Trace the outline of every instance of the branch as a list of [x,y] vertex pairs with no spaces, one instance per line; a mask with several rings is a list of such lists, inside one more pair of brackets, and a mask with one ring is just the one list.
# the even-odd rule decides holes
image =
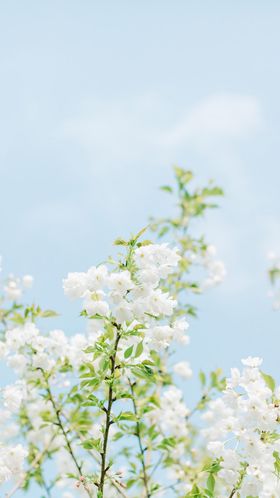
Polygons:
[[149,490],[149,478],[147,472],[145,458],[145,450],[143,446],[141,433],[141,429],[138,415],[137,406],[135,401],[135,397],[133,385],[130,380],[131,379],[128,379],[131,391],[134,413],[137,419],[136,426],[136,436],[138,440],[138,443],[140,451],[140,459],[142,467],[143,473],[143,480],[146,494],[146,498],[150,498],[151,497],[151,493]]
[[100,478],[97,486],[101,496],[103,497],[104,486],[106,475],[109,469],[107,465],[107,452],[109,431],[112,424],[111,416],[112,406],[114,401],[113,398],[113,387],[115,375],[116,362],[116,358],[119,341],[121,337],[120,331],[120,327],[116,324],[117,332],[113,352],[110,359],[111,361],[111,381],[109,386],[108,401],[107,407],[105,413],[106,413],[105,428],[104,433],[103,446],[101,454],[101,463]]
[[[67,448],[76,468],[80,477],[83,477],[82,468],[80,464],[78,462],[74,453],[71,442],[70,441],[66,431],[65,430],[62,419],[61,420],[60,410],[57,406],[51,391],[49,383],[44,372],[43,373],[46,383],[46,390],[47,392],[55,413],[57,421],[57,424],[61,431],[64,437]],[[90,498],[93,496],[91,492],[85,483],[83,483],[83,486],[86,492]]]
[[[112,485],[118,492],[123,498],[127,498],[127,496],[121,488],[122,484],[115,480],[114,477],[109,474],[108,477],[110,480]],[[88,449],[86,450],[89,454],[92,458],[93,458],[95,462],[100,463],[98,457],[93,451],[92,449]],[[74,429],[77,435],[80,439],[83,442],[87,440],[87,438],[85,436],[75,429]],[[66,419],[68,423],[72,423],[66,418],[65,414],[63,414]]]

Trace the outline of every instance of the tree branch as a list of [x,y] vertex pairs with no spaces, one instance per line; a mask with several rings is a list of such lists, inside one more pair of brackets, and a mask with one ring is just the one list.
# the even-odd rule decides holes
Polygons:
[[113,398],[113,387],[115,375],[116,362],[116,358],[119,341],[121,336],[120,331],[119,325],[113,324],[117,327],[117,332],[115,340],[113,352],[110,359],[111,363],[111,370],[110,368],[111,376],[111,381],[109,387],[108,398],[108,402],[107,407],[105,412],[106,414],[104,435],[102,452],[101,453],[101,463],[100,478],[97,486],[101,496],[103,497],[104,486],[106,475],[109,469],[107,465],[107,454],[108,440],[110,428],[112,424],[111,416],[112,406],[114,401]]
[[140,451],[140,458],[143,474],[143,480],[146,494],[146,498],[150,498],[151,497],[151,493],[149,490],[149,478],[147,472],[145,458],[145,450],[142,442],[141,429],[139,421],[138,412],[136,403],[135,399],[134,388],[132,382],[128,379],[132,396],[132,401],[133,405],[134,413],[137,419],[136,424],[136,436],[138,440],[138,443]]
[[[62,419],[60,414],[60,410],[57,406],[51,391],[49,383],[44,372],[43,372],[46,383],[46,390],[48,394],[49,398],[50,401],[52,405],[56,416],[57,422],[57,424],[61,431],[64,437],[67,448],[70,455],[78,472],[79,476],[79,477],[83,477],[82,468],[80,464],[78,462],[73,450],[72,445],[69,438],[67,433],[65,430]],[[92,494],[85,483],[83,483],[83,486],[89,497],[92,498]]]

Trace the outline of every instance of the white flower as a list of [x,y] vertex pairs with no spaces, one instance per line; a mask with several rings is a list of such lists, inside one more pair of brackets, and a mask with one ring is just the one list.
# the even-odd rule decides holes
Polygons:
[[8,329],[5,336],[6,340],[7,349],[10,351],[19,351],[20,348],[26,344],[32,344],[34,347],[34,343],[39,334],[39,330],[37,328],[34,323],[28,322],[21,327],[17,327],[9,330]]
[[73,273],[68,273],[68,274],[67,278],[63,280],[63,286],[64,292],[66,296],[72,299],[74,299],[82,297],[87,289],[87,275],[83,272],[71,272]]
[[40,368],[44,370],[44,371],[48,371],[52,369],[55,365],[55,360],[51,358],[49,354],[41,352],[38,352],[33,354],[32,359],[32,363],[34,368]]
[[87,289],[92,292],[93,291],[100,290],[104,288],[107,284],[108,280],[108,271],[106,266],[105,265],[101,265],[97,267],[94,266],[90,268],[87,272],[86,277]]
[[150,295],[147,301],[148,301],[149,309],[148,307],[147,311],[156,316],[163,315],[170,316],[173,312],[173,310],[177,303],[168,293],[164,293],[159,289],[151,291]]
[[109,313],[110,309],[108,303],[103,299],[105,295],[102,291],[97,291],[91,294],[88,290],[86,294],[86,298],[84,301],[84,308],[86,311],[88,315],[92,316],[96,314],[103,316],[107,316]]
[[[174,267],[176,267],[180,258],[177,249],[170,249],[167,244],[150,244],[136,249],[134,257],[135,261],[137,267],[141,270],[157,271],[160,278],[165,278],[172,272]],[[141,272],[140,277],[141,279]]]
[[131,276],[130,271],[126,270],[121,272],[111,273],[111,274],[109,278],[109,287],[116,293],[118,293],[123,296],[124,295],[130,290],[133,289],[134,285],[133,281],[131,280]]
[[146,330],[145,332],[146,340],[148,340],[148,343],[151,349],[160,350],[168,347],[171,341],[173,336],[173,332],[172,328],[168,325],[160,325]]
[[131,308],[131,304],[124,300],[123,300],[116,306],[115,311],[115,315],[117,323],[124,323],[128,321],[131,321],[133,317],[132,309]]
[[184,319],[180,319],[182,320],[176,320],[172,326],[173,330],[173,339],[177,342],[182,344],[185,345],[189,344],[190,338],[189,340],[189,336],[186,335],[186,331],[187,331],[189,327],[189,323]]
[[22,279],[22,283],[25,288],[31,288],[33,284],[34,279],[33,276],[26,274],[28,275],[24,275]]
[[16,301],[21,298],[22,292],[19,286],[17,281],[11,278],[8,282],[6,286],[4,287],[4,291],[6,295],[7,299]]
[[2,393],[4,405],[9,411],[13,412],[17,412],[19,409],[23,400],[26,398],[26,386],[24,382],[22,381],[17,381],[16,383],[12,385],[8,385],[3,389]]
[[[268,387],[259,368],[262,363],[260,358],[250,357],[242,361],[246,368],[241,372],[237,369],[231,369],[231,376],[227,381],[227,387],[221,398],[209,402],[209,409],[202,418],[209,423],[209,427],[203,431],[205,436],[209,439],[208,450],[216,458],[221,458],[221,469],[218,473],[222,486],[221,497],[228,496],[229,492],[240,477],[240,472],[246,462],[247,466],[240,491],[241,496],[257,496],[261,498],[268,498],[279,496],[280,486],[275,473],[275,456],[279,451],[279,432],[278,425],[279,409],[278,404],[274,402],[273,393]],[[278,392],[276,388],[276,397]]]
[[250,356],[245,359],[243,359],[241,360],[243,364],[244,365],[249,367],[256,368],[260,366],[263,362],[263,359],[258,357],[252,357]]
[[192,370],[188,362],[182,361],[183,362],[179,362],[174,365],[173,369],[175,373],[183,378],[187,379],[191,377],[192,375]]
[[24,460],[27,455],[27,451],[23,448],[21,444],[19,444],[14,447],[0,447],[0,483],[4,482],[12,477],[16,477],[22,472]]
[[174,386],[170,386],[163,394],[161,398],[160,408],[151,413],[152,421],[157,423],[160,427],[164,434],[179,437],[188,435],[188,428],[186,422],[186,418],[189,413],[189,411],[183,401],[182,397],[182,393],[179,389]]
[[21,354],[16,354],[7,358],[7,363],[16,373],[23,374],[26,369],[27,365],[28,365],[28,361],[25,355]]

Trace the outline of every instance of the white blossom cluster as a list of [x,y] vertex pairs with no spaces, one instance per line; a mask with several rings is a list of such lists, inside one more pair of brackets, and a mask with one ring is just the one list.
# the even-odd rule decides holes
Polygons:
[[[144,349],[143,354],[147,354],[150,349],[160,350],[168,347],[173,340],[186,345],[189,339],[185,333],[188,327],[186,320],[177,320],[170,324],[162,323],[161,319],[172,317],[173,311],[176,306],[177,302],[169,293],[162,290],[160,283],[162,279],[166,279],[177,265],[180,258],[176,250],[171,249],[165,244],[150,244],[136,249],[131,264],[131,271],[126,269],[110,272],[106,266],[92,267],[85,273],[69,273],[63,283],[65,294],[71,298],[83,298],[83,307],[89,317],[96,317],[96,321],[90,321],[92,335],[89,337],[93,338],[93,332],[99,335],[107,318],[113,320],[124,328],[142,325],[145,331],[143,345]],[[131,337],[131,344],[135,343],[135,338]],[[130,344],[126,342],[126,348]]]
[[164,391],[161,397],[160,408],[155,411],[152,416],[152,420],[157,423],[164,435],[182,437],[186,437],[188,434],[188,429],[186,421],[189,411],[183,400],[183,394],[181,390],[174,386],[170,386],[167,390]]
[[12,478],[20,478],[23,472],[23,468],[24,460],[27,456],[27,452],[20,443],[14,446],[0,446],[0,484]]
[[[280,496],[280,388],[275,387],[273,379],[261,371],[262,359],[250,357],[243,361],[244,370],[233,369],[222,394],[211,400],[203,417],[206,427],[200,433],[199,444],[205,445],[202,453],[192,440],[194,432],[189,422],[192,412],[185,404],[182,391],[172,384],[172,377],[169,371],[169,348],[173,341],[184,347],[189,342],[187,320],[176,313],[177,299],[168,292],[168,277],[173,274],[180,260],[179,252],[165,244],[149,244],[133,247],[127,258],[111,271],[109,265],[93,266],[87,272],[69,273],[63,284],[65,294],[72,299],[81,299],[83,312],[88,318],[88,332],[69,337],[61,330],[52,330],[45,334],[40,331],[30,314],[21,321],[5,326],[0,344],[0,357],[16,374],[17,380],[1,389],[0,424],[0,484],[12,478],[22,484],[30,460],[23,462],[32,446],[43,453],[52,451],[58,473],[56,484],[63,498],[71,498],[78,495],[98,497],[96,487],[88,476],[97,465],[90,459],[82,466],[86,477],[78,472],[72,452],[80,458],[85,442],[78,429],[74,437],[70,419],[74,412],[71,396],[81,396],[78,412],[88,406],[97,408],[85,431],[92,458],[105,433],[104,426],[109,410],[105,397],[110,384],[115,382],[116,392],[111,392],[111,402],[119,391],[128,407],[133,393],[133,381],[137,389],[136,368],[154,366],[153,358],[165,359],[159,365],[161,380],[151,388],[152,406],[144,406],[146,400],[136,400],[143,409],[141,422],[131,434],[135,437],[145,424],[157,432],[152,444],[170,444],[168,460],[173,462],[166,474],[173,475],[177,485],[178,498],[192,492],[194,479],[205,487],[205,481],[200,476],[204,461],[209,457],[219,465],[213,497],[274,498]],[[209,281],[206,287],[219,283],[224,277],[225,270],[222,264],[214,260],[215,250],[208,247],[205,257],[205,265],[209,271]],[[111,436],[121,430],[129,430],[129,424],[139,420],[136,413],[119,411],[108,423]],[[18,301],[22,284],[26,287],[32,283],[32,277],[25,277],[21,282],[14,277],[4,285],[7,299]],[[111,498],[119,496],[118,485],[119,475],[111,465],[108,470],[104,496]],[[172,367],[174,374],[187,381],[192,375],[190,363],[178,360]],[[22,441],[21,416],[30,423]],[[70,474],[79,476],[75,483],[68,478]],[[119,340],[117,350],[112,350],[117,336]],[[197,468],[194,455],[202,458]],[[116,397],[116,407],[124,401]],[[144,444],[140,443],[142,454],[145,458]],[[102,449],[97,452],[99,465]],[[159,489],[159,496],[170,496],[166,494]],[[117,420],[125,420],[123,428]],[[145,376],[141,386],[148,382]],[[64,425],[61,431],[60,416]],[[59,402],[57,409],[53,398]],[[95,391],[95,379],[99,387]],[[70,435],[68,445],[65,436]],[[130,385],[132,392],[125,391]],[[82,384],[86,387],[83,395]],[[191,451],[185,451],[191,445]]]
[[204,430],[204,434],[209,440],[208,449],[213,457],[220,460],[221,469],[218,474],[223,483],[219,491],[219,498],[228,497],[233,489],[239,490],[241,497],[275,498],[280,496],[279,466],[280,462],[280,433],[279,429],[280,413],[280,387],[274,391],[273,379],[261,373],[260,367],[262,363],[262,359],[250,357],[242,361],[245,369],[241,372],[236,368],[231,369],[231,376],[227,381],[227,387],[222,397],[210,402],[209,410],[203,415],[210,427]]
[[205,268],[207,272],[207,276],[202,283],[202,289],[207,289],[222,283],[226,276],[226,268],[224,262],[221,260],[216,259],[216,255],[217,251],[215,245],[209,244],[207,248],[203,255],[201,263]]
[[28,379],[29,374],[36,375],[34,368],[41,368],[46,371],[51,371],[58,363],[63,363],[67,358],[74,368],[78,368],[85,359],[84,348],[88,345],[88,341],[85,335],[81,334],[76,334],[68,338],[62,330],[51,330],[47,336],[42,334],[33,322],[27,322],[23,326],[19,326],[7,330],[5,336],[5,340],[0,343],[0,348],[1,356],[14,371]]
[[[3,289],[4,293],[4,297],[8,300],[13,301],[19,301],[21,298],[24,290],[29,289],[33,286],[33,280],[34,282],[33,276],[27,274],[20,278],[12,274],[10,274],[4,283]],[[2,270],[2,259],[0,255],[0,274]]]
[[[131,270],[125,269],[110,272],[107,266],[92,267],[85,273],[70,273],[63,283],[65,292],[70,298],[83,298],[83,307],[89,317],[96,316],[96,320],[89,320],[89,333],[67,337],[62,330],[52,330],[47,334],[42,334],[32,321],[28,320],[22,325],[13,326],[7,329],[0,343],[0,356],[19,378],[14,384],[5,386],[2,390],[2,412],[0,432],[3,443],[8,438],[16,439],[20,429],[14,422],[14,418],[18,416],[23,405],[32,425],[26,437],[27,444],[39,444],[44,448],[51,449],[56,448],[56,459],[69,462],[69,456],[65,458],[64,442],[60,435],[55,433],[52,426],[45,424],[41,414],[45,412],[53,413],[53,408],[50,402],[41,397],[34,386],[35,381],[41,378],[43,371],[48,374],[51,385],[59,389],[71,386],[71,375],[59,373],[59,367],[67,362],[76,373],[88,359],[85,349],[95,341],[103,331],[106,320],[114,321],[127,332],[135,328],[140,331],[138,335],[132,335],[121,341],[118,357],[124,360],[124,351],[131,346],[136,347],[141,342],[143,346],[137,362],[149,357],[150,349],[160,351],[167,348],[174,339],[182,344],[188,344],[189,339],[186,333],[189,324],[183,319],[172,322],[172,314],[177,301],[166,292],[162,290],[161,281],[167,277],[178,263],[179,257],[176,250],[171,249],[165,244],[160,245],[148,245],[134,250]],[[13,447],[4,443],[0,460],[0,482],[16,476],[22,471],[23,460],[28,451],[17,443],[13,454]],[[173,423],[171,413],[169,427],[178,430],[180,423],[186,412],[180,394],[174,395],[177,400],[177,407],[181,409]],[[177,374],[188,377],[192,374],[189,365],[181,363],[176,366]],[[14,278],[7,285],[12,288],[19,289],[19,280]],[[20,293],[13,293],[8,297],[14,300],[20,297]],[[73,473],[73,466],[70,462],[65,473]],[[63,473],[61,473],[60,486],[64,483]],[[163,398],[168,405],[168,392]],[[96,427],[93,427],[92,434],[96,438]],[[8,462],[15,462],[18,454],[18,465]]]

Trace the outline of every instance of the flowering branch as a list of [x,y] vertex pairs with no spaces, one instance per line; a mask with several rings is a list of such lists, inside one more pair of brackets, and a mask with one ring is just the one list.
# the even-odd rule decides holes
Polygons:
[[[78,472],[80,478],[83,478],[82,468],[78,461],[76,457],[69,438],[65,429],[63,423],[60,413],[60,409],[57,406],[50,387],[48,379],[44,371],[40,369],[42,371],[46,385],[46,390],[49,399],[53,407],[56,416],[57,424],[61,431],[65,440],[66,445],[70,455]],[[91,492],[87,486],[84,482],[84,488],[86,492],[90,498],[93,496]]]
[[108,440],[110,428],[113,422],[111,418],[112,405],[114,401],[113,394],[113,389],[115,373],[116,363],[116,358],[118,347],[119,342],[121,337],[120,328],[119,324],[113,324],[117,330],[113,351],[110,357],[111,366],[110,373],[111,373],[109,381],[108,401],[107,408],[104,408],[106,415],[104,435],[103,444],[101,455],[101,464],[100,477],[99,481],[98,486],[100,497],[103,497],[105,479],[109,468],[107,465],[107,452]]

